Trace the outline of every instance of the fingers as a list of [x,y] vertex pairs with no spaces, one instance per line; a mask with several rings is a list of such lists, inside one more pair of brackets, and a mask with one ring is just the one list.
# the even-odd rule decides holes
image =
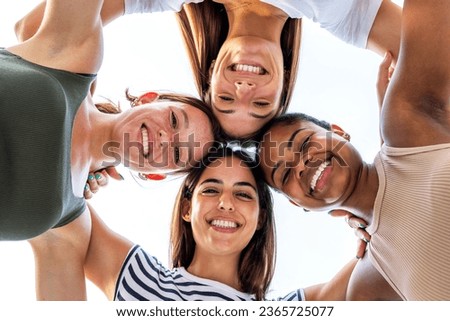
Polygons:
[[392,54],[390,52],[386,52],[385,56],[382,62],[379,67],[378,74],[378,78],[376,86],[377,90],[378,99],[380,106],[382,105],[387,88],[388,85],[393,72],[393,68],[391,67],[393,60]]
[[356,258],[358,259],[362,259],[360,258],[364,257],[366,251],[367,243],[361,240],[358,240],[357,243],[357,251]]
[[124,180],[123,176],[117,171],[115,167],[108,167],[103,171],[105,171],[107,175],[108,175],[112,178],[116,180]]

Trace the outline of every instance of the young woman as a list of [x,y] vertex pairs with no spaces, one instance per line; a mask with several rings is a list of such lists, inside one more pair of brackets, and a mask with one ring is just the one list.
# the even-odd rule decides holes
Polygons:
[[[285,112],[288,108],[294,88],[299,62],[301,35],[301,18],[305,17],[314,21],[337,37],[350,44],[380,53],[389,50],[397,57],[400,29],[400,8],[389,1],[374,0],[370,1],[349,0],[343,1],[317,1],[311,0],[297,1],[267,0],[263,1],[253,0],[240,1],[223,0],[219,1],[205,1],[184,5],[178,16],[193,73],[200,96],[211,105],[212,110],[229,138],[250,139],[257,133],[260,128],[272,118]],[[129,12],[139,9],[132,7]],[[125,1],[131,5],[134,1]]]
[[[301,115],[287,115],[271,124],[261,147],[261,162],[267,181],[275,188],[281,191],[295,203],[305,208],[327,210],[335,208],[345,209],[369,222],[368,231],[372,236],[368,255],[357,264],[349,285],[349,298],[390,299],[398,297],[408,300],[450,300],[450,246],[448,213],[450,205],[446,192],[450,187],[450,125],[448,115],[450,111],[450,66],[446,62],[450,60],[450,51],[447,45],[450,34],[450,4],[446,1],[435,1],[405,0],[402,23],[402,47],[396,70],[390,83],[382,106],[381,125],[383,145],[373,164],[363,162],[360,155],[347,141],[349,137],[337,126],[331,126]],[[386,70],[389,63],[383,63]]]
[[[54,264],[52,273],[61,276],[58,282],[67,282],[67,288],[79,289],[80,280],[84,280],[82,267],[90,236],[89,211],[83,198],[83,193],[89,172],[120,162],[127,165],[132,170],[143,172],[170,172],[185,169],[201,159],[214,139],[212,116],[202,102],[188,98],[169,96],[147,105],[143,98],[140,106],[118,114],[102,114],[94,105],[89,90],[102,61],[102,23],[100,17],[102,1],[48,1],[42,23],[37,32],[25,42],[0,50],[0,80],[2,90],[0,96],[0,126],[2,133],[0,160],[0,180],[7,183],[0,188],[0,240],[29,240],[35,250],[44,249],[49,252],[55,251],[61,253],[60,265]],[[83,298],[84,289],[80,289],[79,298]],[[77,280],[72,284],[68,280],[72,277]]]
[[[109,299],[121,300],[267,300],[267,291],[271,283],[275,262],[275,227],[272,206],[271,192],[263,181],[258,166],[244,153],[222,148],[206,156],[200,167],[192,169],[184,180],[178,193],[172,217],[170,255],[171,268],[167,268],[157,259],[140,247],[109,229],[97,216],[92,209],[93,217],[92,237],[85,268],[87,276],[106,294]],[[352,260],[330,283],[293,291],[279,300],[298,300],[309,299],[336,300],[344,298],[348,278],[356,260]]]

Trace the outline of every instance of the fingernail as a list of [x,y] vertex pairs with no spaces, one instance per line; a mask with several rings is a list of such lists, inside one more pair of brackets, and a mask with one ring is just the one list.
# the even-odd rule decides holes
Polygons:
[[123,176],[119,173],[118,174],[121,180],[125,180]]
[[88,175],[88,180],[93,180],[94,178],[95,177],[91,174]]
[[360,228],[366,228],[367,226],[361,223],[359,223],[358,226]]
[[327,212],[329,213],[327,214],[332,215],[333,211],[331,210]]
[[101,179],[102,177],[102,175],[100,174],[96,174],[95,177],[97,180]]
[[357,258],[358,260],[362,258],[360,256],[356,256],[356,260]]
[[86,184],[84,188],[85,191],[89,190],[89,184]]
[[364,236],[362,239],[362,240],[367,243],[371,242],[368,240],[367,240]]

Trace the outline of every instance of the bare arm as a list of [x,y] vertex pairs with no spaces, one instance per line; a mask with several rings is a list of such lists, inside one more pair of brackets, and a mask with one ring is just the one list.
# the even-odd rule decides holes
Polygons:
[[373,25],[369,34],[367,48],[377,53],[382,56],[388,51],[392,53],[395,62],[398,57],[400,42],[401,24],[402,8],[388,0],[384,0],[378,12]]
[[[100,67],[102,59],[102,26],[100,18],[100,11],[103,1],[99,0],[79,0],[75,1],[65,0],[48,0],[43,13],[42,21],[35,35],[27,41],[18,45],[8,48],[12,52],[26,59],[38,64],[59,69],[82,73],[96,73]],[[33,23],[36,27],[37,23],[35,19]]]
[[88,247],[91,227],[88,209],[82,215],[72,222],[62,227],[49,230],[43,234],[29,241],[33,251],[35,262],[36,288],[36,298],[39,300],[46,300],[50,301],[59,300],[86,300],[86,287],[83,266]]
[[411,1],[405,0],[402,21],[402,39],[399,60],[385,97],[382,113],[382,131],[384,140],[388,145],[398,147],[408,147],[429,145],[450,142],[450,118],[449,111],[450,98],[450,48],[449,44],[450,36],[450,2],[446,0],[439,0],[433,1],[419,0]]
[[308,301],[336,301],[345,300],[346,298],[347,287],[350,277],[355,266],[358,261],[355,259],[353,259],[345,265],[329,282],[312,286],[305,289],[305,296]]
[[91,239],[85,263],[85,271],[86,275],[98,288],[104,292],[111,301],[114,297],[115,284],[124,260],[133,245],[133,243],[111,230],[100,218],[93,208],[89,206],[91,212],[92,226]]
[[[43,18],[46,5],[46,1],[43,1],[32,10],[15,24],[15,32],[18,40],[22,42],[32,37],[37,31],[41,23]],[[103,5],[101,9],[101,18],[103,26],[107,25],[111,22],[124,14],[124,0],[104,0]]]

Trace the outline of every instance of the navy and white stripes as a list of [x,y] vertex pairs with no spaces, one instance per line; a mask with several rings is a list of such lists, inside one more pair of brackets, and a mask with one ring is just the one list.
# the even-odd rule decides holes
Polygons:
[[[149,255],[139,246],[135,245],[130,251],[123,265],[116,285],[115,300],[122,301],[234,301],[245,301],[254,300],[254,296],[236,290],[222,283],[197,277],[189,273],[183,268],[179,268],[170,270],[165,267],[154,257]],[[277,299],[285,301],[298,300],[303,300],[304,296],[302,290],[295,290],[284,297]]]

